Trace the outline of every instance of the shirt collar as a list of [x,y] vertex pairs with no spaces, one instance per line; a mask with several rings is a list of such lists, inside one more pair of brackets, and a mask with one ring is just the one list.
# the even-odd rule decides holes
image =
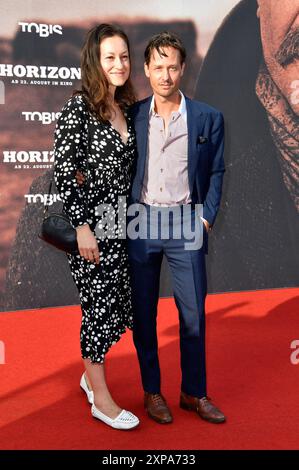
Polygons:
[[[177,112],[181,115],[185,122],[187,122],[187,115],[186,102],[184,94],[179,90],[179,92],[181,96],[181,100],[179,108]],[[154,109],[154,103],[155,105],[154,98],[154,94],[152,97],[149,114],[151,115],[155,112]]]

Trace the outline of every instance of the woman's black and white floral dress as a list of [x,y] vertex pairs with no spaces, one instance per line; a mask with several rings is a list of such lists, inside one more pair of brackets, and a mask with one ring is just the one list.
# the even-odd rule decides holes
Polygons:
[[[89,358],[93,362],[102,363],[110,346],[119,340],[126,327],[132,328],[132,316],[131,291],[125,233],[118,229],[118,204],[120,195],[123,201],[129,195],[132,170],[136,154],[135,137],[130,118],[126,116],[129,136],[125,145],[120,135],[109,123],[103,123],[89,113],[87,105],[81,95],[76,95],[67,102],[63,109],[56,126],[54,145],[55,167],[54,174],[56,186],[64,204],[64,208],[74,227],[88,223],[95,234],[99,246],[100,258],[100,265],[89,262],[79,255],[68,255],[72,275],[79,292],[82,311],[82,320],[80,337],[82,358]],[[106,204],[115,211],[115,239],[105,238],[98,234],[96,227],[102,220],[98,206]],[[75,176],[78,167],[88,178],[87,188],[78,186]],[[88,167],[85,163],[88,155]]]

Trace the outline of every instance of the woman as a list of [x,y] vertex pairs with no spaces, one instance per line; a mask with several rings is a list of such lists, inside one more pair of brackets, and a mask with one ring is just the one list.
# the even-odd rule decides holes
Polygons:
[[[99,233],[100,221],[99,208],[103,204],[110,204],[117,214],[118,196],[127,197],[129,193],[131,176],[135,155],[135,138],[131,122],[126,113],[126,108],[136,100],[130,80],[130,58],[128,38],[123,31],[111,25],[102,24],[89,31],[81,57],[82,91],[74,93],[73,97],[67,102],[57,123],[54,146],[55,162],[55,182],[63,202],[64,208],[77,232],[77,238],[80,255],[68,255],[72,275],[79,291],[82,311],[81,339],[81,352],[85,367],[80,384],[92,405],[91,410],[93,416],[118,429],[131,429],[139,424],[138,418],[131,413],[120,408],[114,401],[109,392],[105,379],[104,358],[111,345],[118,341],[127,327],[132,328],[132,318],[131,295],[128,270],[128,264],[125,239],[117,231],[114,239],[103,238]],[[76,172],[78,168],[86,175],[86,184],[80,188],[76,180]]]

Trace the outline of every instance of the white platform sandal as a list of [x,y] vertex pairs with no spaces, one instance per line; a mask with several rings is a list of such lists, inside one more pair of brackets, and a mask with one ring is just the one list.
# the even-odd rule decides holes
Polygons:
[[94,403],[91,408],[91,413],[93,417],[98,419],[115,429],[126,430],[132,429],[139,425],[139,419],[132,413],[123,409],[118,416],[114,419],[110,418],[97,409]]
[[83,373],[80,382],[80,386],[86,394],[87,396],[88,402],[92,405],[94,402],[94,395],[93,391],[89,389],[85,376],[85,373]]

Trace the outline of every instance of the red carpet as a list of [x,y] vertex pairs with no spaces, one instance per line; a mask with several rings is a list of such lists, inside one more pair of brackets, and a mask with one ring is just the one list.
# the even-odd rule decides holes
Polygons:
[[4,313],[0,313],[0,339],[5,345],[5,364],[0,364],[1,384],[0,411],[0,449],[295,449],[299,447],[298,421],[299,417],[299,366],[291,363],[291,342],[299,338],[299,288],[277,290],[210,295],[207,300],[207,341],[208,393],[227,415],[228,423],[220,425],[206,423],[192,413],[181,410],[178,405],[180,382],[177,312],[172,299],[161,299],[159,306],[160,353],[163,383],[163,390],[174,415],[174,424],[162,426],[148,419],[143,409],[139,372],[130,332],[124,335],[120,342],[112,348],[107,358],[108,381],[114,397],[121,405],[137,414],[141,420],[141,427],[129,432],[114,430],[91,418],[89,407],[79,387],[79,381],[82,371],[79,346],[80,311],[78,307],[60,308]]

